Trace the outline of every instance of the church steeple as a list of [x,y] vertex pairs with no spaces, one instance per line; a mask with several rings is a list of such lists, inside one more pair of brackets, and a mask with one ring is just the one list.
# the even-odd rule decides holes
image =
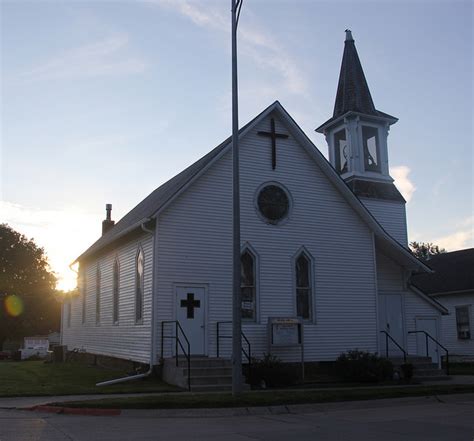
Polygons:
[[325,135],[328,145],[330,163],[353,191],[385,228],[401,243],[407,244],[406,233],[405,200],[395,186],[389,172],[388,150],[387,141],[390,126],[398,121],[397,118],[376,109],[368,86],[351,31],[346,29],[346,36],[333,114],[331,118],[315,130]]
[[377,115],[377,114],[364,73],[358,55],[353,37],[350,30],[346,30],[346,36],[343,56],[340,73],[333,115],[333,117],[337,117],[350,111],[354,111],[371,115]]
[[344,50],[335,102],[333,116],[316,130],[325,134],[329,147],[330,162],[347,182],[356,179],[362,179],[367,181],[394,182],[389,175],[387,141],[389,126],[397,122],[397,118],[376,109],[368,86],[351,31],[346,29]]

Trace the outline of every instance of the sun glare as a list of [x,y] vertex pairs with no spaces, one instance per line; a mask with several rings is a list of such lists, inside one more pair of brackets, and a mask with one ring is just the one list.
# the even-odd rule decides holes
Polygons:
[[15,295],[10,295],[5,298],[5,308],[8,315],[12,317],[17,317],[23,313],[23,302],[21,298]]

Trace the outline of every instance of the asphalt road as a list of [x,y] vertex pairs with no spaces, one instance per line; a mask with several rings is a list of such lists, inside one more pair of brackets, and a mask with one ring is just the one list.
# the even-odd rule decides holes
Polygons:
[[42,414],[30,411],[0,410],[0,441],[28,441],[45,440],[49,441],[140,440],[209,440],[241,441],[258,440],[273,441],[288,440],[292,441],[319,440],[385,440],[429,440],[470,441],[474,439],[474,394],[433,397],[325,404],[290,408],[291,413],[277,413],[286,409],[261,409],[249,415],[229,416],[219,416],[219,411],[179,411],[169,414],[151,411],[126,411],[120,416],[102,417]]

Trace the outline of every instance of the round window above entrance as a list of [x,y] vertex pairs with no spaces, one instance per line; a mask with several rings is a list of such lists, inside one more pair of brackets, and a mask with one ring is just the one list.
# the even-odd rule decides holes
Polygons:
[[280,185],[276,183],[269,183],[262,186],[257,193],[257,204],[258,212],[265,221],[272,224],[277,224],[285,220],[288,216],[290,210],[291,202],[288,192]]

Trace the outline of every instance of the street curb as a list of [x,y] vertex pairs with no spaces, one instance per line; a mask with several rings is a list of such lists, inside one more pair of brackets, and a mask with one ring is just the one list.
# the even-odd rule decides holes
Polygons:
[[100,416],[117,416],[121,414],[121,409],[109,409],[87,408],[74,408],[58,406],[46,405],[40,405],[27,408],[22,409],[27,410],[45,413],[65,414],[72,415]]
[[338,411],[343,410],[354,410],[389,407],[396,405],[411,405],[415,406],[429,402],[440,403],[449,402],[453,403],[470,401],[474,403],[474,393],[435,396],[437,395],[414,397],[389,398],[373,400],[314,403],[252,407],[206,408],[160,409],[109,409],[87,408],[72,408],[49,405],[40,405],[27,409],[39,412],[49,412],[59,414],[98,416],[112,416],[148,418],[197,418],[251,416],[266,416],[288,414],[300,414]]

